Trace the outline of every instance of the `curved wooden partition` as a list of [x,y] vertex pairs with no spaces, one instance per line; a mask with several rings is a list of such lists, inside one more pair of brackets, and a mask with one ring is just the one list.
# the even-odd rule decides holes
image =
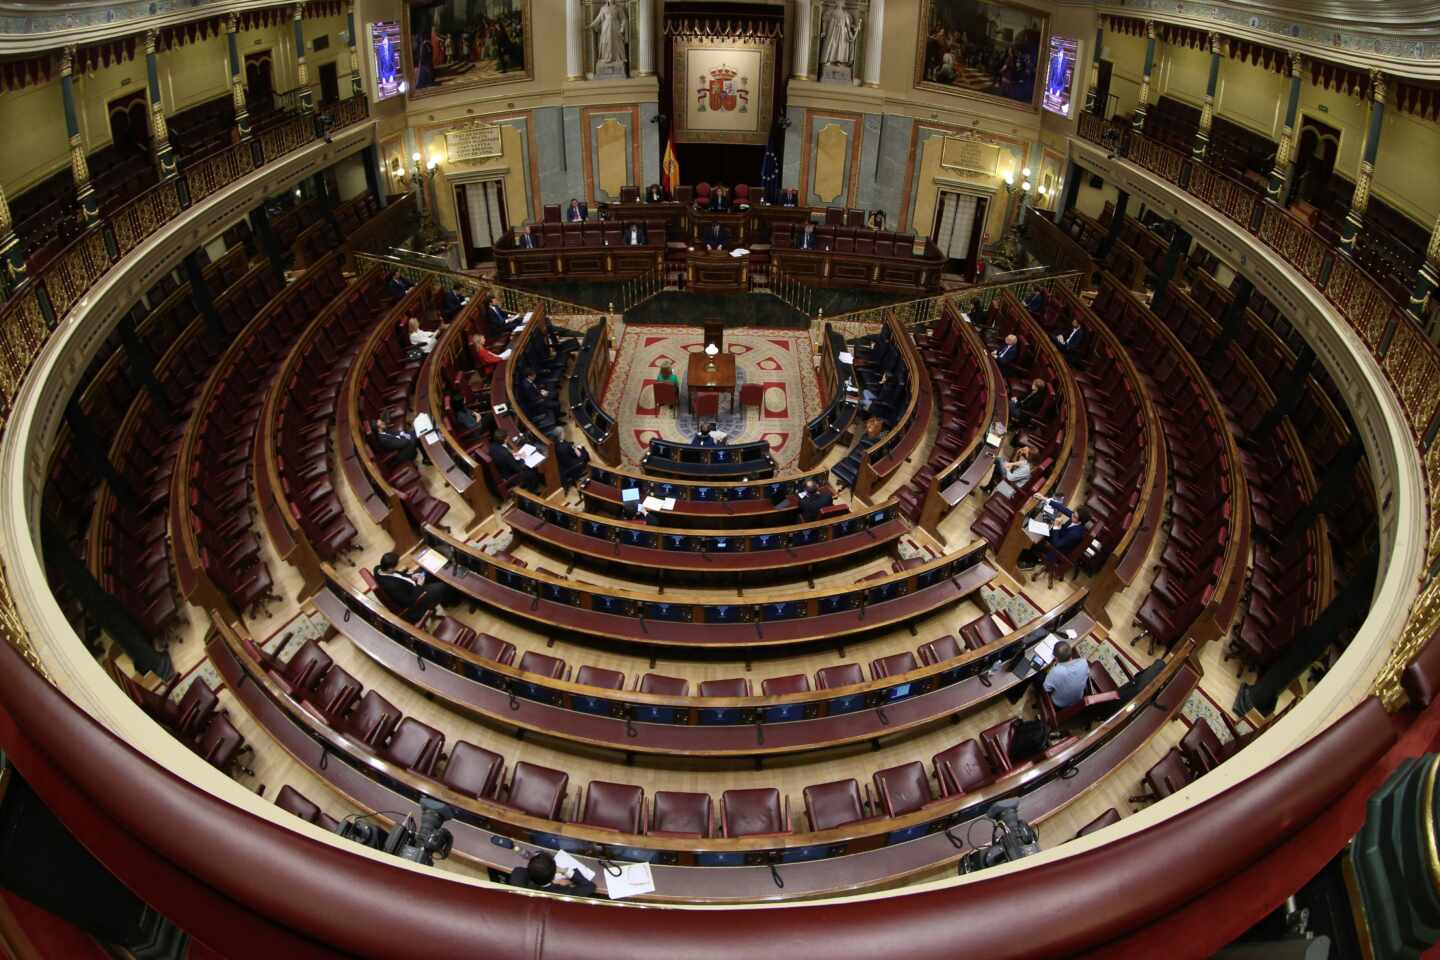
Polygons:
[[821,396],[827,399],[821,412],[807,423],[798,460],[799,470],[809,470],[822,461],[841,436],[849,430],[859,405],[852,397],[859,397],[847,388],[852,384],[853,364],[842,364],[839,357],[846,347],[844,337],[827,322],[822,333],[823,344],[820,353]]
[[863,499],[871,497],[923,442],[929,430],[934,409],[934,395],[928,369],[920,356],[908,329],[894,312],[885,318],[893,340],[901,352],[908,372],[909,398],[906,409],[891,428],[862,456],[854,488],[854,495]]
[[545,458],[540,467],[544,493],[551,494],[560,488],[560,476],[554,440],[535,426],[520,403],[515,388],[515,379],[519,363],[536,344],[549,336],[549,323],[544,305],[540,304],[528,313],[522,329],[512,339],[509,356],[495,367],[491,381],[491,403],[498,429],[508,436],[518,433],[539,450],[544,450]]
[[704,481],[652,477],[639,472],[592,466],[588,478],[580,484],[587,511],[619,515],[623,512],[622,491],[636,488],[642,495],[676,499],[675,507],[665,513],[666,524],[677,526],[757,528],[786,525],[798,515],[798,501],[793,494],[808,478],[824,484],[829,473],[825,470],[804,472],[790,477],[756,481]]
[[585,331],[570,375],[567,380],[567,407],[592,448],[603,463],[612,466],[618,465],[621,459],[619,427],[614,417],[603,409],[601,402],[611,372],[613,344],[610,334],[608,317],[602,316]]
[[483,301],[474,294],[440,335],[421,367],[417,380],[412,403],[415,412],[429,417],[435,428],[420,436],[419,440],[430,460],[444,477],[447,483],[470,507],[478,523],[493,514],[495,506],[494,496],[486,483],[482,466],[472,453],[473,446],[465,442],[456,434],[448,401],[443,394],[445,385],[456,368],[458,358],[466,350],[466,339],[473,330]]

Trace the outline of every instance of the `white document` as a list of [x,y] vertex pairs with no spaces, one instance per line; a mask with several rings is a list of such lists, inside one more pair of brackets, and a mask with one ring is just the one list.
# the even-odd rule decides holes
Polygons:
[[512,352],[512,348],[507,348],[497,355],[503,360],[509,358]]
[[496,416],[503,415],[508,412],[508,405],[504,403],[496,404],[492,407],[492,411]]
[[709,436],[717,442],[723,443],[729,435],[724,431],[718,430],[714,430],[709,432]]
[[837,354],[837,359],[840,363],[847,364],[853,364],[854,360],[854,353],[848,352],[841,352]]
[[524,462],[527,467],[534,468],[543,463],[546,458],[542,452],[537,451],[530,455],[524,458]]
[[1031,654],[1032,661],[1037,661],[1044,667],[1054,660],[1054,647],[1061,639],[1052,633],[1048,633],[1034,649]]
[[612,899],[620,899],[652,892],[656,889],[650,864],[646,862],[620,865],[621,874],[618,878],[607,872],[606,879],[607,894]]
[[558,869],[565,872],[567,876],[573,871],[577,871],[588,880],[593,881],[596,875],[594,870],[585,866],[567,852],[562,850],[555,853],[554,859]]
[[746,256],[749,254],[749,250],[737,247],[730,252],[730,256],[737,258]]
[[999,434],[991,432],[986,435],[986,443],[989,445],[997,448],[1000,447],[1003,441],[1003,434]]
[[537,449],[534,445],[526,443],[522,446],[519,452],[519,456],[523,459],[527,459],[536,453]]
[[522,320],[522,325],[528,323],[532,319],[533,315],[533,311],[529,311],[524,314]]
[[417,436],[421,436],[434,430],[434,424],[430,416],[424,412],[416,415],[413,421],[413,425],[414,431]]
[[1005,480],[999,480],[995,486],[995,493],[1006,498],[1013,497],[1016,491],[1012,484]]
[[642,502],[641,506],[647,511],[655,511],[665,509],[665,501],[661,499],[651,496],[647,496]]
[[431,548],[427,548],[418,554],[417,559],[420,566],[431,573],[435,573],[445,566],[447,562],[445,557],[437,551]]
[[677,499],[674,497],[664,498],[663,502],[662,509],[667,510],[672,510],[676,507]]
[[1052,528],[1049,524],[1039,519],[1032,518],[1027,520],[1026,527],[1027,532],[1038,537],[1048,537]]

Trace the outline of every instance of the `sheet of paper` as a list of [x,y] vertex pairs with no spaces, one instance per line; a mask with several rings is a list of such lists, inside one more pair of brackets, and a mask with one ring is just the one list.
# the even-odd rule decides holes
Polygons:
[[524,462],[527,467],[534,468],[539,466],[546,458],[544,454],[538,451],[524,458]]
[[663,509],[668,510],[674,510],[677,502],[677,498],[673,497],[664,498],[663,505]]
[[419,436],[434,430],[434,424],[430,416],[424,412],[416,415],[413,421],[414,432]]
[[713,430],[708,435],[717,442],[724,442],[729,435],[724,431],[718,430]]
[[537,452],[536,446],[527,443],[522,446],[519,452],[520,457],[524,458],[528,458]]
[[1027,520],[1026,527],[1027,532],[1040,537],[1048,537],[1051,531],[1051,526],[1042,520],[1032,518]]
[[618,878],[607,871],[606,878],[607,895],[612,899],[619,899],[653,892],[655,887],[650,863],[619,864],[621,874]]
[[512,352],[512,348],[507,348],[497,355],[503,360],[509,358]]
[[750,252],[746,249],[738,247],[730,251],[730,255],[735,258],[747,256]]
[[1054,649],[1060,638],[1052,633],[1047,633],[1040,643],[1035,647],[1031,654],[1032,658],[1048,665],[1054,658]]
[[437,551],[430,548],[426,548],[418,554],[417,561],[422,568],[432,573],[439,571],[447,562],[445,557]]
[[567,874],[573,871],[578,871],[588,880],[593,881],[596,875],[596,871],[586,866],[577,860],[566,851],[560,850],[554,856],[556,867]]
[[647,496],[642,503],[643,508],[647,511],[656,511],[672,509],[675,502],[673,498],[668,500],[651,496]]
[[840,363],[847,364],[853,364],[854,360],[854,356],[853,353],[847,351],[845,352],[841,352],[837,354],[837,359]]

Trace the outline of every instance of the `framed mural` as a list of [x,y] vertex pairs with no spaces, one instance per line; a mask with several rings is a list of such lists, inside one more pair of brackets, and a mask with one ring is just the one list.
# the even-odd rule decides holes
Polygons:
[[767,144],[771,127],[773,82],[778,34],[762,29],[750,34],[711,35],[698,23],[693,31],[672,31],[673,108],[676,115],[672,129],[676,143],[716,143]]
[[1044,71],[1041,52],[1048,28],[1048,17],[1044,11],[1001,0],[921,0],[923,31],[918,34],[915,83],[917,87],[981,96],[1014,106],[1036,107],[1039,77]]
[[423,96],[466,87],[527,80],[534,76],[531,34],[531,0],[408,0],[404,23],[405,74],[408,79],[409,97]]

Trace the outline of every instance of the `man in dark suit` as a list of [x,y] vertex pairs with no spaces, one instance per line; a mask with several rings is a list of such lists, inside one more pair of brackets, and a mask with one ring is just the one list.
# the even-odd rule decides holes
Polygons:
[[799,512],[803,521],[808,523],[817,520],[822,509],[833,504],[833,494],[827,489],[821,488],[814,478],[808,478],[797,493],[797,497],[799,501]]
[[798,238],[796,245],[798,249],[809,250],[817,249],[813,223],[807,222]]
[[396,453],[402,462],[413,463],[417,459],[419,452],[418,442],[414,434],[397,425],[393,428],[387,427],[383,420],[378,418],[373,422],[375,443],[381,450]]
[[405,296],[409,289],[413,286],[413,282],[409,280],[397,273],[391,276],[387,284],[387,291],[392,297],[401,298]]
[[1077,317],[1073,322],[1070,331],[1064,334],[1056,334],[1055,338],[1060,347],[1062,353],[1068,358],[1073,358],[1077,356],[1085,341],[1086,333]]
[[707,424],[703,423],[698,426],[697,432],[693,436],[690,443],[694,445],[705,446],[718,446],[717,441],[709,434],[716,428],[714,423]]
[[457,289],[453,286],[446,286],[443,291],[441,301],[441,311],[445,322],[451,321],[463,306],[464,302]]
[[555,444],[556,457],[562,486],[567,487],[581,479],[589,469],[589,451],[578,444],[562,440]]
[[1018,359],[1019,353],[1017,334],[1010,334],[1005,337],[1003,345],[992,353],[1002,372]]
[[708,251],[717,251],[724,250],[728,241],[728,232],[723,225],[716,223],[707,227],[704,232],[704,243]]
[[566,218],[567,222],[582,222],[588,218],[588,210],[586,205],[582,204],[576,199],[572,198],[567,209]]
[[520,249],[533,249],[538,246],[536,238],[532,236],[529,225],[521,226],[515,245]]
[[[454,602],[459,593],[448,584],[437,580],[431,580],[426,572],[405,573],[399,569],[397,553],[387,551],[373,570],[377,588],[395,609],[402,611],[401,615],[409,623],[419,623],[432,610],[447,602]],[[442,607],[439,611],[441,616],[446,616]]]
[[1026,392],[1011,397],[1010,411],[1012,419],[1019,420],[1023,419],[1027,424],[1033,423],[1043,410],[1052,390],[1043,378],[1034,378]]
[[497,431],[489,447],[489,453],[492,461],[504,480],[514,486],[521,486],[533,492],[538,490],[541,478],[535,469],[527,466],[517,457],[522,445],[518,436],[503,438]]
[[625,230],[623,237],[625,245],[644,245],[647,241],[645,228],[641,225],[632,223]]
[[1059,506],[1046,542],[1021,552],[1019,563],[1022,567],[1033,566],[1042,555],[1053,564],[1086,542],[1089,536],[1088,526],[1093,518],[1089,508],[1084,506],[1073,512],[1068,508]]
[[520,402],[526,413],[532,416],[548,414],[558,423],[561,419],[561,413],[557,399],[552,396],[551,392],[540,385],[534,366],[525,369],[524,377],[517,384]]
[[661,202],[664,200],[664,195],[661,187],[657,184],[652,184],[647,190],[645,201],[646,203]]
[[596,896],[596,885],[577,870],[572,870],[568,876],[558,872],[554,857],[548,853],[540,852],[532,856],[526,866],[513,868],[508,878],[509,885],[524,888],[578,896]]
[[489,293],[482,298],[481,313],[490,337],[503,337],[513,330],[519,323],[519,317],[507,314]]

